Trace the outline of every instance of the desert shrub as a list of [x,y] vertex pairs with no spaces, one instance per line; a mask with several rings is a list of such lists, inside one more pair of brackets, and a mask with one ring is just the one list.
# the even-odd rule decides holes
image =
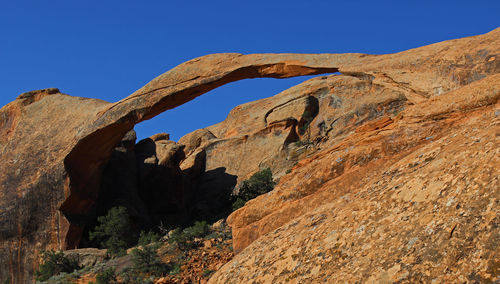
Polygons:
[[208,277],[216,271],[209,269],[207,269],[203,271],[202,276],[206,278],[207,277]]
[[195,221],[194,225],[190,227],[188,227],[183,230],[184,234],[188,234],[186,235],[191,239],[204,237],[210,230],[210,228],[206,221]]
[[189,240],[186,234],[184,234],[182,229],[180,228],[175,228],[169,235],[169,236],[168,240],[169,244],[176,245],[180,247],[183,247]]
[[158,247],[159,249],[159,244],[155,243],[155,244],[146,245],[141,248],[136,248],[131,252],[131,256],[133,264],[132,268],[136,273],[145,275],[149,275],[160,276],[168,272],[168,266],[161,261],[157,253]]
[[139,247],[140,246],[144,246],[149,244],[154,243],[159,241],[160,237],[159,235],[151,231],[147,232],[141,231],[138,242]]
[[95,231],[89,233],[90,240],[98,239],[103,247],[107,249],[109,254],[116,256],[121,256],[126,254],[126,249],[131,246],[133,238],[130,232],[131,227],[129,217],[126,208],[121,206],[112,208],[108,211],[107,215],[98,217],[99,225],[95,227]]
[[232,207],[232,211],[235,211],[240,208],[244,206],[246,202],[241,198],[239,197],[238,196],[234,202],[233,201]]
[[121,273],[120,274],[120,283],[135,284],[145,284],[153,283],[155,282],[151,279],[146,279],[144,274],[138,274],[138,272],[131,268],[127,268]]
[[180,273],[181,271],[181,263],[177,263],[177,262],[173,264],[169,272],[170,275],[176,275]]
[[181,249],[193,247],[195,238],[201,238],[205,236],[210,232],[210,228],[206,221],[196,221],[194,225],[190,227],[183,229],[178,228],[173,231],[170,235],[168,241],[171,244],[175,244]]
[[70,273],[80,268],[76,259],[70,257],[66,257],[62,251],[57,252],[52,250],[50,251],[45,251],[41,253],[42,257],[42,262],[39,267],[37,271],[35,271],[35,277],[37,281],[45,281],[53,276],[64,272],[66,273]]
[[243,181],[235,198],[241,198],[245,202],[254,198],[262,194],[269,192],[274,188],[275,184],[272,177],[272,173],[270,169],[266,168],[258,172],[253,175],[247,180]]
[[116,281],[116,277],[115,272],[113,268],[109,268],[105,270],[100,272],[96,275],[96,284],[104,284],[115,283]]

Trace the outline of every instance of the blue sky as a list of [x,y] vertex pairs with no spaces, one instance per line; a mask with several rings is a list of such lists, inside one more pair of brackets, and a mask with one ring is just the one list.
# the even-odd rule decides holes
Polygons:
[[[210,53],[231,52],[246,53],[331,53],[356,52],[380,54],[396,52],[445,40],[485,33],[499,26],[500,12],[500,1],[317,1],[313,0],[263,1],[198,1],[190,0],[178,1],[48,0],[42,1],[0,0],[0,107],[13,100],[22,92],[55,86],[63,92],[75,96],[98,98],[112,102],[127,96],[160,74],[187,60]],[[236,82],[212,91],[186,104],[136,126],[140,139],[161,132],[169,132],[174,140],[191,131],[222,121],[233,107],[242,103],[273,95],[306,79],[302,77],[289,79],[255,79]]]

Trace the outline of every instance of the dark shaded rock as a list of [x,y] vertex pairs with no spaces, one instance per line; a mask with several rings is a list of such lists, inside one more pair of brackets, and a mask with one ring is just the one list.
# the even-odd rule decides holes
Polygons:
[[173,141],[167,140],[161,140],[153,141],[150,137],[139,142],[136,147],[136,161],[138,169],[138,176],[139,194],[148,209],[148,213],[154,224],[179,224],[186,220],[187,217],[185,205],[186,192],[185,179],[183,173],[179,166],[181,160],[184,159],[184,146]]

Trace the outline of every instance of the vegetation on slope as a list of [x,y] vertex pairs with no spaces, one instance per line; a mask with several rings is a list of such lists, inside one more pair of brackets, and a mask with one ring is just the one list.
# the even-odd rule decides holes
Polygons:
[[[69,283],[84,276],[89,277],[91,283],[158,283],[199,282],[203,279],[207,279],[219,268],[233,257],[232,240],[230,229],[225,223],[224,218],[211,225],[204,221],[196,221],[190,226],[168,230],[162,227],[158,228],[162,236],[153,231],[141,232],[139,236],[133,233],[132,225],[126,207],[113,207],[103,216],[98,217],[99,224],[89,233],[91,240],[98,240],[101,247],[107,250],[108,258],[91,267],[80,267],[77,259],[66,257],[63,252],[47,252],[43,254],[42,264],[37,273],[37,280],[52,283]],[[235,200],[233,207],[240,202],[241,207],[247,201],[272,190],[275,184],[273,180],[271,170],[267,168],[252,175],[249,179],[244,181],[233,196],[227,197]]]

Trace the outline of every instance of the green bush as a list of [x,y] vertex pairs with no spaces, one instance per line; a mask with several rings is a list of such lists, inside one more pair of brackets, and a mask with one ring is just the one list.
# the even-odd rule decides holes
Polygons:
[[56,252],[52,250],[50,251],[44,251],[41,253],[42,257],[42,262],[39,267],[37,271],[35,271],[35,277],[37,281],[45,281],[55,275],[65,272],[70,273],[80,268],[76,259],[68,257],[66,257],[62,251]]
[[126,249],[132,245],[134,239],[130,231],[131,227],[129,217],[125,207],[113,207],[108,211],[107,215],[98,217],[99,225],[95,227],[95,231],[89,233],[90,240],[98,239],[103,247],[107,249],[110,254],[114,256],[121,256],[126,254]]
[[155,233],[150,231],[148,232],[141,231],[138,242],[139,247],[140,246],[144,246],[149,244],[154,243],[159,241],[160,237],[159,235]]
[[131,252],[131,256],[133,264],[132,268],[136,273],[149,275],[160,276],[168,272],[168,266],[161,261],[157,253],[158,247],[159,249],[159,244],[153,244],[147,245],[141,248],[136,248]]
[[236,197],[241,199],[245,202],[254,198],[262,194],[269,192],[274,188],[275,184],[272,177],[272,173],[270,169],[266,168],[258,172],[253,175],[247,180],[243,181],[239,189],[239,191]]
[[197,238],[201,238],[208,234],[210,230],[210,228],[206,221],[195,221],[194,225],[190,227],[188,227],[183,230],[184,234],[187,234],[188,238],[192,239]]
[[155,283],[145,278],[145,275],[138,274],[134,269],[130,268],[125,268],[123,272],[119,274],[121,279],[120,283],[135,284],[140,284]]
[[232,211],[235,211],[240,208],[244,206],[246,202],[241,198],[239,197],[238,196],[234,202],[233,201],[232,207]]
[[202,276],[206,278],[207,277],[208,277],[216,271],[209,269],[207,269],[203,271]]
[[210,228],[206,221],[196,221],[194,225],[190,227],[188,227],[183,230],[179,228],[175,229],[170,235],[168,241],[171,244],[175,244],[181,249],[193,247],[195,238],[201,238],[205,236],[210,232]]
[[174,263],[169,272],[170,275],[176,275],[180,273],[181,271],[181,264],[176,262],[177,263]]
[[96,284],[104,284],[115,283],[116,281],[116,277],[115,272],[113,268],[109,268],[103,271],[102,271],[96,275]]
[[185,234],[184,234],[182,229],[180,228],[175,228],[170,234],[168,240],[169,244],[176,245],[182,248],[185,247],[186,244],[189,240],[188,236]]

